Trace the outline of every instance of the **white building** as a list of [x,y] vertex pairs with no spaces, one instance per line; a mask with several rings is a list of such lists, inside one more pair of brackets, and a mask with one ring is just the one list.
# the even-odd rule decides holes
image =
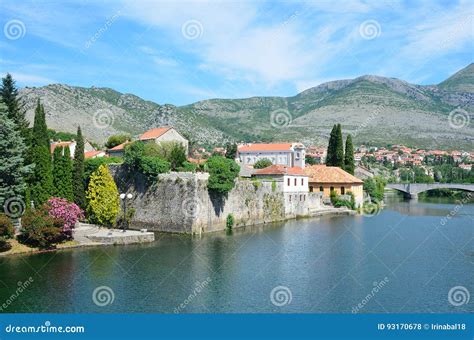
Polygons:
[[268,144],[261,143],[242,145],[238,147],[238,157],[242,165],[246,166],[247,165],[253,166],[258,160],[264,159],[268,159],[275,165],[281,165],[289,167],[297,167],[304,168],[305,164],[305,148],[303,144],[299,143],[272,143]]

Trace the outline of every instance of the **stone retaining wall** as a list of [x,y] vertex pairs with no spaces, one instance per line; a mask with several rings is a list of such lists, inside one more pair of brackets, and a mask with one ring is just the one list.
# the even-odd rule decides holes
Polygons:
[[171,173],[159,175],[158,180],[152,184],[139,174],[130,175],[123,166],[111,166],[111,171],[121,192],[133,193],[133,197],[128,203],[128,207],[132,207],[136,210],[131,225],[133,229],[147,228],[147,230],[197,234],[225,229],[227,216],[232,213],[235,223],[234,227],[238,227],[284,220],[301,215],[308,215],[321,204],[321,196],[313,194],[306,194],[304,201],[292,199],[292,203],[288,203],[288,194],[282,194],[282,183],[269,180],[257,180],[241,179],[237,180],[234,189],[224,196],[210,194],[207,188],[208,173]]

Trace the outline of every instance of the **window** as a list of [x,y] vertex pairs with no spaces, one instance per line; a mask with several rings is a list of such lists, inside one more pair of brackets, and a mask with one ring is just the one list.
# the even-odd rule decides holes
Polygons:
[[330,188],[330,191],[334,191],[334,187],[332,185]]
[[313,192],[314,188],[313,190],[313,186],[309,186],[309,191],[312,192]]
[[287,181],[287,185],[290,186],[291,185],[290,182],[290,178],[288,178]]
[[289,195],[289,202],[291,202],[291,195]]
[[297,178],[295,178],[294,181],[294,185],[297,186]]
[[323,192],[324,190],[323,186],[320,186],[319,189],[320,192]]
[[300,195],[300,201],[304,200],[303,199],[303,195]]
[[344,195],[345,193],[345,188],[343,187],[341,187],[341,195]]
[[301,183],[302,187],[304,184],[304,180],[305,179],[301,178]]

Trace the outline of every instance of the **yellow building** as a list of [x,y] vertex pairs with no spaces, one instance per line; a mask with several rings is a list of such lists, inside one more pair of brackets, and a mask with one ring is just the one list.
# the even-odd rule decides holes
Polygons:
[[333,189],[338,195],[344,195],[351,191],[354,195],[356,206],[362,206],[363,202],[363,181],[338,167],[322,165],[305,166],[305,172],[309,177],[309,192],[322,192],[324,198],[330,198],[330,193]]

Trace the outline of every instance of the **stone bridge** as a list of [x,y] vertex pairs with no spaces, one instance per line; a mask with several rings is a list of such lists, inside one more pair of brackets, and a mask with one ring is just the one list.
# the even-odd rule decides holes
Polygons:
[[388,188],[400,191],[404,193],[411,198],[416,199],[419,193],[435,189],[454,189],[467,191],[474,192],[474,184],[468,184],[446,183],[405,183],[407,184],[401,183],[393,183],[385,185],[387,189]]

